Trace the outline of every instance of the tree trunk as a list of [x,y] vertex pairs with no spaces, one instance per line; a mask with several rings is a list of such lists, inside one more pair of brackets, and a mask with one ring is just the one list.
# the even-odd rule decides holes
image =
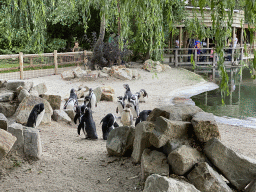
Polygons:
[[[120,13],[120,7],[119,0],[117,5],[118,7],[118,36],[119,40],[118,38],[118,44],[121,40],[120,36],[121,28]],[[118,58],[118,62],[117,60],[119,66],[121,63],[121,58],[119,54]],[[118,45],[120,50],[121,52],[120,46],[121,45]]]

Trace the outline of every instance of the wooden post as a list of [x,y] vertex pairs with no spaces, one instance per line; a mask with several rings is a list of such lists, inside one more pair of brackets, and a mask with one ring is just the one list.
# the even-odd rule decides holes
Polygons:
[[84,52],[84,67],[86,71],[88,67],[87,64],[87,60],[88,62],[87,57],[87,53],[85,49]]
[[240,63],[242,64],[243,58],[243,48],[241,48],[241,59]]
[[33,59],[34,58],[30,57],[30,66],[33,66]]
[[[207,48],[209,48],[209,38],[207,38]],[[210,54],[210,51],[207,49],[206,53],[209,54]],[[209,62],[209,56],[207,56],[207,60],[205,61]]]
[[195,51],[195,57],[194,62],[195,60],[195,65],[197,65],[197,57],[198,59],[197,54],[197,49],[193,50]]
[[213,58],[213,65],[215,68],[216,64],[216,53],[214,51]]
[[234,60],[234,50],[235,52],[234,47],[235,37],[236,33],[235,35],[235,29],[237,28],[233,27],[233,31],[232,40],[232,50],[231,59],[233,64]]
[[243,47],[243,26],[241,29],[241,34],[240,39],[241,37],[240,47]]
[[215,82],[215,78],[216,72],[215,66],[213,66],[212,71],[212,78],[213,82]]
[[179,48],[175,49],[175,67],[179,66],[178,65],[178,49]]
[[57,59],[57,50],[54,50],[54,57],[55,71],[55,75],[57,75],[58,64]]
[[[182,27],[180,27],[179,30],[179,48],[183,47],[181,46],[182,44]],[[181,56],[179,60],[180,60],[181,63],[182,61],[182,57]],[[182,53],[182,51],[179,52]]]
[[23,53],[21,52],[19,52],[19,58],[20,72],[20,79],[23,80],[24,79],[23,70]]

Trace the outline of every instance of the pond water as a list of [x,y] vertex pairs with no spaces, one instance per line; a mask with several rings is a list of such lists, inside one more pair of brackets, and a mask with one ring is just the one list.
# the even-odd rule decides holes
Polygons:
[[[199,107],[203,109],[204,111],[212,113],[217,116],[223,117],[223,116],[242,119],[252,119],[256,118],[256,80],[251,78],[250,70],[248,68],[244,68],[241,73],[239,68],[232,68],[227,70],[229,75],[230,81],[229,80],[230,86],[230,94],[223,97],[221,95],[221,91],[219,88],[211,91],[208,91],[192,97],[191,98],[195,103]],[[212,78],[212,73],[204,73],[203,76],[208,78]],[[218,85],[218,73],[216,79]],[[222,97],[223,99],[225,104],[222,103]],[[202,71],[199,73],[202,75]]]

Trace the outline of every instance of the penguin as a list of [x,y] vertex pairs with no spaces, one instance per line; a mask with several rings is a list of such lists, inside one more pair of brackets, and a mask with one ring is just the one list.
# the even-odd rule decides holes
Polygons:
[[119,126],[116,122],[116,118],[114,114],[110,113],[108,114],[102,119],[100,123],[104,122],[103,123],[102,126],[103,140],[107,140],[107,138],[111,130],[112,130],[116,127],[120,127]]
[[74,109],[78,104],[77,96],[74,89],[72,88],[70,92],[70,96],[69,98],[64,105],[64,109],[71,109],[75,110]]
[[128,84],[123,84],[123,86],[126,90],[124,95],[123,100],[124,101],[127,99],[129,102],[132,95],[132,93]]
[[139,106],[138,95],[134,94],[136,95],[132,95],[129,103],[131,104],[131,110],[133,117],[133,118],[137,118],[139,115]]
[[83,115],[85,111],[86,106],[84,105],[80,106],[76,106],[75,112],[76,114],[74,118],[74,121],[75,125],[78,119],[79,123],[81,122],[81,118]]
[[146,121],[148,116],[152,111],[153,110],[143,110],[143,111],[139,113],[139,115],[136,120],[135,125],[135,126],[139,123],[143,121]]
[[130,108],[132,107],[131,104],[127,104],[121,115],[121,122],[123,125],[124,126],[128,126],[132,125],[133,121],[133,114],[132,116],[131,110]]
[[32,127],[36,128],[41,122],[45,112],[44,105],[44,103],[38,103],[40,104],[36,104],[33,108],[30,114],[28,119],[27,124],[26,126],[28,127]]
[[117,104],[116,113],[120,113],[120,115],[123,111],[124,107],[123,97],[121,96],[117,97],[118,99]]
[[138,91],[139,95],[140,93],[139,102],[145,102],[145,97],[148,97],[148,95],[146,91],[144,90],[146,89],[141,89],[139,93]]
[[85,135],[85,133],[87,134],[86,139],[98,139],[97,133],[96,130],[96,126],[92,116],[92,110],[90,108],[86,107],[85,110],[84,115],[82,116],[80,124],[79,124],[77,129],[79,136],[80,134],[81,128],[83,131]]
[[88,108],[95,109],[93,108],[97,107],[97,101],[96,96],[93,91],[91,87],[89,90],[89,94],[85,97],[84,102],[84,103]]

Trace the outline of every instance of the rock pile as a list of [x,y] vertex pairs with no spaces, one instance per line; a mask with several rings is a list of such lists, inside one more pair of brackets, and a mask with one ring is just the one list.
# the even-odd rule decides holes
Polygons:
[[161,72],[171,68],[170,66],[166,64],[162,64],[158,61],[154,61],[150,59],[149,59],[145,61],[142,68],[143,69],[147,71],[154,72]]
[[[155,108],[151,113],[146,121],[140,123],[135,127],[120,127],[111,131],[108,138],[106,147],[109,155],[123,156],[131,155],[132,159],[135,163],[141,163],[141,178],[146,181],[145,184],[144,192],[155,191],[214,191],[224,191],[231,192],[234,188],[239,191],[244,189],[250,182],[250,186],[247,190],[255,189],[256,165],[256,160],[238,154],[221,143],[221,139],[217,124],[212,114],[204,112],[199,107],[188,105],[181,105],[177,106],[167,106],[159,108]],[[177,179],[184,176],[185,180]],[[171,178],[175,173],[175,178]]]

